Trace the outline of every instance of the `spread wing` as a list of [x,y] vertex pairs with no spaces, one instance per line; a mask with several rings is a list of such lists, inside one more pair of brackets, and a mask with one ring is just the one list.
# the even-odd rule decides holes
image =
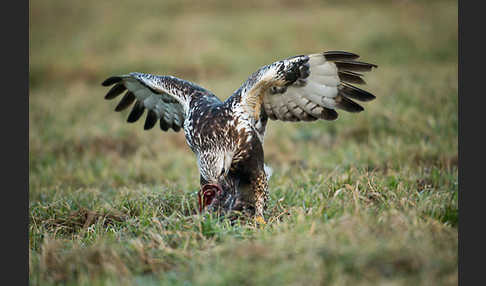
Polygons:
[[274,120],[291,121],[313,121],[318,119],[335,120],[338,116],[336,108],[350,112],[359,112],[363,110],[362,106],[352,100],[367,101],[373,100],[375,96],[368,92],[356,87],[350,84],[366,84],[361,73],[370,71],[378,65],[357,61],[358,55],[352,53],[337,51],[329,51],[325,53],[296,56],[263,67],[252,75],[233,95],[234,108],[242,110],[257,122],[262,114]]
[[164,132],[171,128],[177,132],[183,127],[184,120],[189,109],[189,104],[191,97],[198,93],[214,95],[212,93],[197,85],[191,82],[171,76],[158,76],[149,74],[137,73],[131,73],[127,75],[114,76],[107,79],[101,84],[104,86],[109,86],[113,85],[104,98],[110,100],[115,98],[124,92],[126,92],[114,110],[119,112],[126,109],[134,103],[131,111],[128,117],[127,121],[131,123],[136,122],[143,114],[146,108],[148,110],[144,126],[144,130],[151,129],[160,119],[160,127]]

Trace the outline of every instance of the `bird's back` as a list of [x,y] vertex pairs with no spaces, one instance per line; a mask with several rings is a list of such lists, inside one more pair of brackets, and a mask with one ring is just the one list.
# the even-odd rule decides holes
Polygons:
[[211,94],[207,94],[199,97],[191,101],[190,110],[184,126],[185,133],[187,142],[193,151],[196,153],[217,148],[222,148],[230,143],[227,139],[228,132],[230,132],[229,124],[228,124],[231,119],[231,110],[227,109],[223,103],[215,96]]

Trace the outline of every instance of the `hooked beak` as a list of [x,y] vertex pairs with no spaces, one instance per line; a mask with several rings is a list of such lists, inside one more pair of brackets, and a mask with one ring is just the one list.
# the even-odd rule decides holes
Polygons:
[[218,196],[222,194],[222,189],[220,185],[216,184],[204,184],[198,194],[199,212],[201,212],[204,208],[212,203],[216,196]]

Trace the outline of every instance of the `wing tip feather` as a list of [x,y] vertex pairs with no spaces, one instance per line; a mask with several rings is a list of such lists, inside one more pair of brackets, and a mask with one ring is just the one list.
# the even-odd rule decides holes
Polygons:
[[340,81],[345,82],[359,84],[365,85],[366,83],[366,81],[361,77],[364,75],[348,71],[338,71],[338,74]]
[[108,78],[101,83],[102,86],[110,86],[121,81],[122,79],[122,77],[118,76],[112,76]]
[[152,129],[155,125],[158,119],[157,114],[152,110],[148,110],[147,117],[146,115],[146,120],[144,124],[144,130],[148,130]]
[[340,51],[327,51],[323,53],[323,55],[328,61],[341,60],[347,59],[349,60],[353,60],[359,58],[360,56],[356,54],[350,52]]
[[334,63],[340,72],[341,71],[355,71],[366,72],[370,71],[374,68],[375,68],[379,67],[375,64],[351,60],[335,60]]
[[130,106],[136,98],[134,94],[131,92],[129,91],[128,90],[122,99],[118,104],[115,109],[116,112],[120,112],[124,110]]
[[137,121],[143,114],[145,110],[145,108],[141,102],[137,100],[131,111],[127,119],[128,124],[129,123],[133,123]]
[[334,109],[326,108],[328,107],[323,107],[323,110],[321,114],[321,118],[326,120],[331,121],[336,120],[338,118],[338,114]]
[[126,90],[126,88],[123,84],[119,83],[118,83],[112,87],[107,93],[104,98],[107,100],[109,100],[113,99],[117,97]]
[[340,109],[344,110],[348,112],[354,113],[358,113],[364,111],[364,109],[362,106],[348,98],[344,96],[340,95],[339,94],[336,98],[336,107]]
[[361,101],[365,102],[370,101],[376,99],[376,96],[371,93],[360,88],[354,86],[350,84],[342,83],[341,82],[341,86],[339,90],[339,93],[343,93],[343,96],[355,99]]

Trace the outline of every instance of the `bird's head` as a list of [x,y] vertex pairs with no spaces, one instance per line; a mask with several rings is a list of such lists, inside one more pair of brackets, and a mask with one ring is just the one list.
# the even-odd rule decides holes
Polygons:
[[222,187],[220,185],[214,184],[206,184],[202,185],[198,195],[199,211],[201,212],[209,206],[211,206],[216,203],[219,199],[218,199],[223,193]]
[[199,206],[200,212],[209,206],[222,205],[222,199],[230,192],[231,186],[228,182],[227,178],[233,157],[231,153],[227,152],[207,152],[199,154],[198,159],[198,164],[201,177],[201,188],[199,194]]

